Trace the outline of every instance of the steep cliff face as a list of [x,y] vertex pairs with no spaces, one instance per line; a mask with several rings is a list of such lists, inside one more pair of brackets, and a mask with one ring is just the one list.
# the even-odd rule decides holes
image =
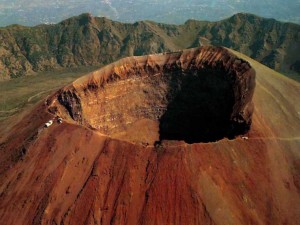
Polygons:
[[[67,118],[66,113],[79,124],[98,130],[103,133],[115,137],[126,136],[125,140],[133,141],[136,137],[130,137],[130,131],[140,130],[138,136],[150,138],[148,141],[143,138],[143,142],[150,143],[164,139],[179,140],[184,140],[190,143],[213,141],[226,137],[233,137],[238,134],[243,134],[249,130],[253,109],[252,99],[255,83],[255,72],[246,61],[236,57],[223,48],[209,47],[186,50],[178,53],[133,57],[120,60],[75,82],[71,85],[61,90],[51,106],[50,111],[54,112],[62,117]],[[149,130],[148,127],[157,127]]]
[[[300,223],[300,156],[299,151],[300,123],[298,98],[300,93],[299,84],[249,59],[256,70],[256,88],[252,99],[254,73],[248,63],[224,49],[211,47],[185,51],[174,54],[127,58],[79,79],[48,98],[20,121],[12,118],[8,134],[0,130],[0,224],[57,224],[146,225],[179,224],[195,225],[208,224],[285,224],[292,225]],[[219,100],[231,102],[230,107],[210,102],[219,114],[227,114],[225,118],[234,123],[242,121],[242,126],[252,120],[251,128],[246,135],[248,140],[237,136],[233,139],[222,138],[214,142],[190,144],[180,138],[178,132],[172,136],[165,127],[159,125],[170,109],[170,116],[166,120],[172,129],[179,128],[177,124],[184,125],[177,116],[180,112],[189,117],[188,106],[202,116],[202,104],[206,106],[207,96],[213,101]],[[43,124],[57,115],[64,117],[63,123],[54,122],[49,128],[43,128]],[[166,131],[163,139],[158,136],[159,128]],[[251,110],[252,100],[255,105],[253,115]],[[211,97],[217,93],[223,97]],[[159,104],[162,108],[151,108]],[[133,122],[142,117],[146,119]],[[185,81],[190,84],[186,89]],[[102,128],[103,122],[107,129]]]
[[283,23],[269,19],[265,19],[249,14],[238,14],[228,19],[217,22],[204,22],[189,20],[185,24],[176,26],[144,21],[131,24],[125,24],[108,20],[104,18],[97,18],[87,14],[65,20],[55,25],[42,25],[31,28],[15,25],[0,29],[0,80],[31,74],[35,72],[67,67],[74,67],[88,65],[101,65],[110,63],[125,56],[140,55],[163,52],[174,51],[181,49],[206,45],[211,45],[225,46],[239,51],[279,71],[298,71],[296,64],[299,60],[300,42],[299,32],[300,26],[295,24]]

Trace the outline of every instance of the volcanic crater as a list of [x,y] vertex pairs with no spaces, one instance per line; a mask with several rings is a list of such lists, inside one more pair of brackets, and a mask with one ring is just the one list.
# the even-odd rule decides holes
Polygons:
[[225,138],[233,138],[238,135],[246,133],[250,128],[253,109],[252,97],[255,85],[255,72],[248,62],[238,58],[223,47],[201,47],[177,52],[154,55],[124,58],[101,69],[81,78],[54,94],[48,101],[50,112],[65,119],[98,131],[111,137],[132,142],[149,145],[162,141],[169,140],[184,141],[188,143],[211,142]]
[[[126,58],[83,77],[56,92],[21,115],[11,118],[3,123],[0,130],[0,224],[56,224],[147,225],[174,224],[194,225],[253,224],[299,224],[300,188],[300,155],[298,150],[300,142],[300,106],[296,103],[300,94],[299,83],[289,79],[234,51],[216,47],[204,47],[168,54]],[[246,138],[237,137],[233,140],[227,140],[247,131],[251,126]],[[54,119],[53,124],[46,128],[44,123]],[[249,61],[256,71],[256,75],[248,63],[237,56]],[[252,97],[256,81],[253,99],[256,108],[252,116],[253,106]],[[56,116],[64,118],[61,124]],[[211,142],[190,144],[196,142]]]

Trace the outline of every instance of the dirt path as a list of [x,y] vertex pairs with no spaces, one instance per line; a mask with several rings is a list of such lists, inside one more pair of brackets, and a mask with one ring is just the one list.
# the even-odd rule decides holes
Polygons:
[[41,94],[45,93],[58,89],[58,87],[57,87],[47,90],[39,92],[36,94],[28,98],[27,102],[30,103],[32,100],[33,99],[36,97],[40,96]]
[[281,137],[258,137],[256,138],[250,138],[247,140],[276,140],[291,141],[295,141],[300,140],[300,137],[291,137],[287,138]]
[[[3,120],[10,117],[16,113],[20,111],[25,108],[26,108],[27,104],[32,102],[34,98],[39,97],[43,94],[54,90],[56,90],[60,87],[54,87],[56,88],[51,88],[51,89],[39,92],[29,97],[22,107],[18,107],[8,110],[0,110],[0,115],[1,119],[2,120]],[[2,114],[10,114],[5,116],[3,115],[1,115]]]
[[9,110],[0,110],[0,113],[10,113],[17,112],[20,108],[17,107]]

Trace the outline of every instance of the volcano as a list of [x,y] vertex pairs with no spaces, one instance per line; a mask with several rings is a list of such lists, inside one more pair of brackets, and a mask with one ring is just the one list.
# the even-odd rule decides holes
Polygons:
[[109,136],[137,143],[146,143],[151,144],[165,139],[170,140],[183,140],[190,143],[213,141],[245,132],[249,129],[253,110],[252,98],[255,84],[255,72],[247,62],[238,58],[221,48],[204,47],[176,53],[126,58],[80,79],[60,91],[50,100],[49,111],[58,116],[89,128],[97,130]]
[[125,58],[87,75],[54,93],[21,118],[16,117],[2,124],[0,143],[0,222],[7,224],[149,224],[296,224],[300,222],[300,116],[300,106],[296,102],[300,92],[300,85],[247,57],[228,49],[210,46],[170,53]]

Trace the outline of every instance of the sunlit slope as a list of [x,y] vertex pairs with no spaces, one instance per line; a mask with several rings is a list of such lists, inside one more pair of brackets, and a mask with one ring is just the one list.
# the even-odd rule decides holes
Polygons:
[[273,133],[273,135],[279,138],[286,138],[290,140],[295,140],[297,141],[300,136],[300,104],[298,103],[300,94],[300,83],[288,78],[277,72],[238,52],[231,50],[240,57],[248,61],[256,69],[256,88],[254,96],[255,106],[255,114],[258,119],[263,119]]

